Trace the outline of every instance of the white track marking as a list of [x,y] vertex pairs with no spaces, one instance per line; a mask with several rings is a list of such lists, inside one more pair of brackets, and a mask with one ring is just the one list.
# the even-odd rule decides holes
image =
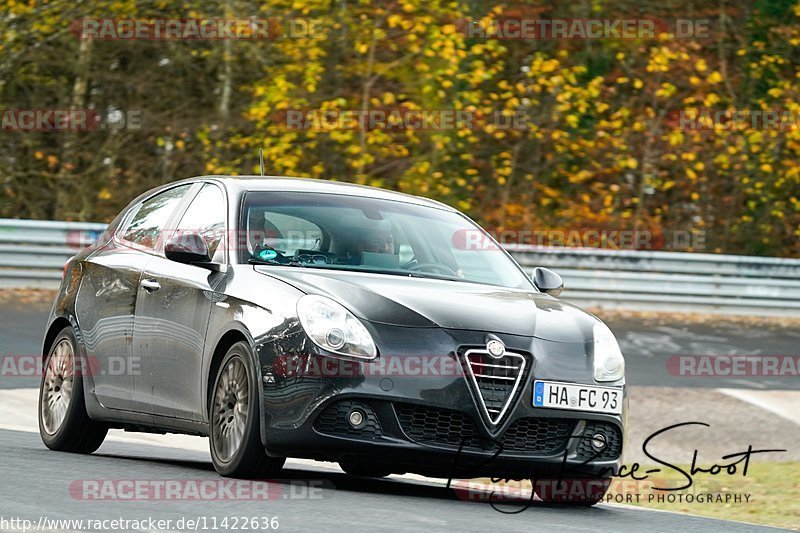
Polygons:
[[800,425],[800,391],[794,390],[764,390],[742,389],[735,389],[719,388],[717,391],[742,401],[746,402],[777,415],[796,424]]

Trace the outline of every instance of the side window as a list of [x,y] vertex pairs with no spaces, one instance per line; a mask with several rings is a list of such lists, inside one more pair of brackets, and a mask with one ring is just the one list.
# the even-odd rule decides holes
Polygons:
[[213,258],[221,243],[225,234],[226,208],[225,198],[220,188],[212,184],[205,184],[198,194],[192,201],[177,227],[176,234],[197,233],[205,240],[211,257]]
[[188,184],[167,190],[151,198],[143,203],[121,236],[123,240],[151,249],[155,248],[160,234],[180,200],[192,185]]

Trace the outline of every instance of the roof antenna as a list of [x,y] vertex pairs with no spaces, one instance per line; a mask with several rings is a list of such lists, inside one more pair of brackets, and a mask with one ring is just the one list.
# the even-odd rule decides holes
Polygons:
[[264,161],[263,152],[263,148],[259,148],[260,166],[260,171],[261,177],[264,177],[265,173]]

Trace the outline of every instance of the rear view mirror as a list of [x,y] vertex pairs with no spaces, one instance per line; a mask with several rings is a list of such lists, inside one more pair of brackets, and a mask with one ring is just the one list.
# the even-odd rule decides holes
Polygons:
[[164,252],[167,259],[184,264],[210,263],[211,260],[206,242],[198,233],[186,232],[175,235],[166,242]]
[[542,292],[555,297],[559,296],[563,290],[564,284],[562,277],[550,269],[542,267],[536,267],[533,272],[532,279],[536,288]]

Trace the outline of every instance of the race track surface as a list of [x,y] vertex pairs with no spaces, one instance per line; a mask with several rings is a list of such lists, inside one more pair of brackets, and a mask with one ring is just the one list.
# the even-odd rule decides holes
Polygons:
[[[148,517],[165,520],[207,518],[278,516],[281,531],[515,531],[610,531],[621,532],[662,531],[707,532],[715,531],[736,532],[776,531],[775,529],[649,510],[602,504],[592,508],[565,508],[536,503],[516,514],[502,514],[485,503],[463,501],[442,486],[404,479],[368,480],[354,478],[323,468],[289,466],[278,480],[271,482],[267,493],[275,496],[265,501],[84,501],[81,492],[71,493],[70,486],[82,480],[176,480],[193,483],[202,480],[217,482],[222,480],[213,470],[206,454],[166,448],[107,442],[93,455],[85,456],[48,451],[35,433],[0,430],[0,460],[6,467],[6,477],[0,488],[0,517],[16,516],[38,521],[40,516],[63,519],[141,519]],[[514,511],[514,507],[502,506],[505,511]]]

